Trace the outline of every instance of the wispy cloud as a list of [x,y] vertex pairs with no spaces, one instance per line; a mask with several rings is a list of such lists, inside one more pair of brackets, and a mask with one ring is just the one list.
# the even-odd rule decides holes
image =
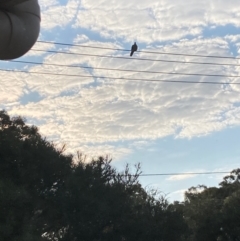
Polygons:
[[[150,43],[157,41],[177,40],[190,35],[194,36],[201,35],[204,28],[213,25],[221,25],[232,24],[240,27],[239,14],[240,9],[233,0],[227,2],[223,0],[216,2],[211,2],[204,0],[200,2],[195,0],[196,1],[181,2],[176,0],[172,1],[162,0],[152,0],[150,5],[148,1],[131,1],[123,0],[120,2],[115,0],[110,2],[106,0],[101,1],[101,4],[96,4],[95,0],[82,1],[82,8],[79,12],[74,26],[90,29],[99,33],[106,38],[113,37],[122,37],[128,41],[138,40],[138,41]],[[138,32],[141,28],[141,33]]]
[[[206,135],[213,132],[222,130],[227,127],[240,125],[240,107],[238,107],[240,86],[167,83],[111,79],[116,77],[133,78],[142,78],[150,80],[163,79],[182,81],[198,81],[239,82],[240,78],[234,78],[190,76],[177,76],[158,73],[151,74],[100,70],[96,68],[134,69],[139,70],[172,72],[240,75],[240,68],[235,66],[200,65],[119,59],[103,58],[85,56],[45,53],[42,57],[32,51],[25,57],[34,58],[40,57],[45,64],[75,65],[92,67],[92,69],[74,68],[45,65],[19,65],[8,62],[7,67],[16,69],[21,68],[36,72],[81,75],[87,75],[91,78],[27,74],[1,72],[0,101],[1,105],[8,110],[11,115],[22,115],[30,119],[39,121],[40,132],[49,138],[68,144],[71,151],[83,146],[95,145],[95,148],[84,149],[89,153],[101,150],[96,145],[119,156],[134,148],[144,148],[147,142],[171,135],[177,138],[189,138]],[[240,27],[239,8],[233,0],[227,2],[222,0],[214,3],[205,0],[200,2],[195,0],[188,4],[177,1],[153,0],[150,5],[147,1],[110,1],[104,0],[97,4],[95,0],[81,1],[71,0],[66,2],[41,0],[42,14],[42,29],[41,38],[46,39],[52,30],[55,34],[56,40],[63,28],[69,32],[68,42],[81,43],[87,45],[120,48],[124,48],[125,44],[136,39],[144,46],[141,50],[148,50],[166,52],[203,54],[208,55],[231,55],[230,41],[236,49],[238,36],[230,35],[223,37],[209,37],[203,36],[203,28],[228,24]],[[146,55],[142,53],[136,53],[136,57],[157,59],[155,60],[213,62],[212,60],[195,57],[163,55]],[[62,46],[65,51],[80,53],[119,56],[126,56],[130,54],[116,51]],[[123,146],[118,149],[107,145],[107,142],[131,141],[128,147]],[[53,49],[57,50],[58,46],[51,44],[46,45],[38,43],[34,48],[45,50]],[[191,177],[176,176],[169,180],[183,180]],[[34,95],[38,97],[23,103],[22,100]],[[213,61],[221,64],[226,63],[224,59],[217,59]],[[102,80],[93,76],[108,76]],[[88,30],[91,34],[84,33],[83,29]],[[103,42],[98,36],[106,37]],[[168,42],[158,42],[172,40]]]
[[180,175],[174,175],[167,178],[168,181],[180,181],[193,178],[197,176],[196,174],[184,174]]

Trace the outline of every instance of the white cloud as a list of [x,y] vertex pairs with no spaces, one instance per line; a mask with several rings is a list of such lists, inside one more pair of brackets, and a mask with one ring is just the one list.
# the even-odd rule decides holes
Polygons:
[[[240,75],[239,67],[232,66],[198,65],[156,61],[143,61],[120,59],[91,57],[81,55],[49,54],[45,57],[36,52],[30,51],[26,57],[42,57],[45,64],[57,64],[53,66],[48,65],[24,66],[28,71],[62,74],[77,75],[71,77],[67,76],[42,75],[1,72],[0,102],[12,115],[19,114],[31,119],[39,121],[41,133],[54,140],[68,144],[70,150],[76,150],[84,145],[87,153],[95,153],[101,150],[111,151],[120,156],[130,153],[132,148],[145,148],[149,141],[171,135],[177,138],[190,138],[207,134],[240,124],[239,86],[150,82],[144,81],[118,80],[110,79],[119,77],[130,78],[141,78],[150,80],[205,81],[232,82],[240,82],[240,78],[179,76],[156,73],[151,74],[100,70],[96,68],[131,69],[153,71],[234,75]],[[213,2],[205,1],[188,1],[183,3],[179,1],[152,0],[150,5],[148,1],[110,1],[102,0],[97,2],[93,0],[84,1],[69,0],[63,5],[58,1],[40,0],[42,11],[42,28],[41,39],[46,39],[50,31],[57,27],[69,29],[69,43],[83,43],[84,45],[114,48],[123,48],[123,44],[136,39],[141,43],[148,43],[147,49],[140,49],[164,52],[227,56],[231,55],[229,41],[238,49],[238,35],[228,35],[224,37],[206,38],[202,35],[204,28],[220,26],[228,24],[240,26],[239,9],[234,0]],[[238,61],[207,58],[136,53],[133,57],[142,58],[150,58],[158,60],[212,62],[221,63],[238,63]],[[63,49],[72,53],[120,56],[129,56],[129,53],[111,50],[71,47]],[[104,43],[93,36],[88,36],[82,33],[79,28],[85,28],[112,40]],[[47,50],[58,47],[51,44],[38,44],[33,48]],[[113,143],[127,140],[132,142],[129,147],[121,146],[115,149]],[[94,69],[88,69],[76,68],[56,65],[86,65]],[[28,98],[29,93],[40,97],[23,102],[22,98]],[[177,40],[170,42],[157,46],[156,41]],[[71,37],[73,25],[79,33]],[[97,79],[92,76],[109,76],[104,79]],[[9,63],[10,68],[20,68],[16,65]],[[190,35],[197,37],[191,40],[186,37]],[[91,78],[76,76],[87,75]]]
[[172,181],[180,181],[192,178],[197,176],[197,174],[184,174],[180,175],[175,175],[171,176],[165,180]]
[[78,13],[78,9],[80,5],[80,2],[76,0],[69,0],[66,5],[60,5],[58,1],[54,1],[42,0],[39,3],[42,10],[41,15],[41,28],[45,30],[51,30],[52,28],[59,27],[65,27],[74,20],[74,19]]
[[132,41],[135,39],[141,42],[151,43],[157,41],[163,41],[179,39],[189,35],[200,35],[204,27],[214,25],[221,25],[232,24],[236,26],[240,26],[239,13],[240,7],[236,6],[236,2],[233,0],[227,2],[223,0],[216,2],[210,2],[206,0],[200,2],[198,1],[185,1],[184,3],[176,0],[170,2],[165,0],[152,0],[151,4],[146,1],[132,1],[122,0],[121,2],[117,1],[111,1],[103,0],[97,4],[95,0],[86,0],[82,1],[82,10],[79,11],[75,25],[75,27],[83,27],[98,32],[105,37],[109,37],[113,36],[118,37],[123,37],[128,41]]
[[228,24],[232,24],[239,27],[240,23],[239,16],[240,8],[234,0],[226,1],[223,0],[215,2],[190,0],[186,2],[161,0],[152,0],[151,3],[144,1],[132,1],[124,0],[120,1],[112,0],[113,1],[104,0],[96,2],[95,0],[82,0],[84,1],[71,0],[67,1],[66,5],[61,5],[59,1],[53,0],[52,1],[40,0],[40,4],[42,9],[42,29],[51,31],[52,28],[59,27],[73,26],[75,28],[84,28],[95,32],[106,38],[124,38],[125,41],[131,41],[136,40],[140,42],[150,43],[160,41],[177,40],[190,35],[194,36],[201,35],[205,27],[219,26],[223,26]]
[[[55,45],[52,43],[44,43],[38,42],[34,45],[33,49],[32,49],[23,57],[36,56],[40,56],[44,54],[46,53],[43,51],[51,50],[55,48]],[[34,51],[34,49],[38,50],[42,50],[40,51]]]
[[91,160],[99,157],[99,155],[106,157],[106,155],[109,159],[114,158],[114,161],[119,160],[123,158],[132,153],[132,149],[124,147],[125,146],[119,146],[107,144],[99,145],[91,145],[91,143],[82,144],[80,148],[79,145],[79,140],[71,140],[71,144],[69,146],[67,143],[64,143],[58,139],[54,140],[55,144],[56,142],[56,146],[61,148],[64,144],[66,144],[66,149],[65,153],[73,154],[76,157],[77,152],[81,153],[84,156],[86,156],[86,161],[91,161]]
[[234,43],[239,41],[240,39],[240,34],[236,34],[238,35],[228,35],[224,38],[231,41],[231,42],[235,42]]
[[[165,83],[137,81],[114,80],[110,77],[157,79],[207,81],[231,81],[231,79],[206,77],[190,77],[159,74],[154,74],[108,71],[94,69],[94,67],[129,69],[170,72],[222,74],[239,74],[238,68],[206,65],[196,65],[173,63],[139,61],[135,60],[107,59],[100,59],[93,57],[58,54],[51,54],[43,60],[45,64],[80,65],[86,64],[93,67],[93,72],[86,69],[44,65],[31,67],[29,71],[81,75],[110,76],[102,81],[94,78],[71,77],[61,76],[12,74],[6,77],[2,84],[2,101],[6,103],[12,102],[16,103],[11,107],[10,114],[19,114],[29,118],[36,118],[42,121],[40,129],[43,134],[52,139],[61,141],[69,144],[71,150],[89,143],[97,143],[101,146],[105,143],[109,142],[145,140],[152,140],[171,135],[180,138],[189,138],[208,134],[214,131],[218,131],[230,126],[240,124],[240,108],[233,105],[239,102],[239,87],[233,87],[226,90],[220,85]],[[164,47],[165,52],[187,52],[204,53],[224,55],[228,53],[228,43],[223,39],[219,38],[204,40],[199,38],[192,40],[184,40],[178,43],[169,44]],[[169,60],[204,61],[200,58],[196,57],[190,59],[190,57],[163,55],[146,55],[139,53],[135,56]],[[69,52],[102,54],[124,56],[111,50],[101,50],[73,47]],[[29,91],[36,92],[41,96],[41,100],[21,105],[21,99],[25,94],[23,90],[27,87]],[[103,45],[109,47],[115,47],[112,43],[105,44],[97,42],[92,42],[86,39],[86,43],[93,46]],[[218,63],[222,63],[226,60],[217,60]]]

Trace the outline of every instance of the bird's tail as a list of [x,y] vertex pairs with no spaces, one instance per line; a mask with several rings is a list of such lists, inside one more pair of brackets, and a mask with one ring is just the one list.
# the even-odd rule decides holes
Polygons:
[[130,56],[134,55],[133,54],[133,51],[131,51]]

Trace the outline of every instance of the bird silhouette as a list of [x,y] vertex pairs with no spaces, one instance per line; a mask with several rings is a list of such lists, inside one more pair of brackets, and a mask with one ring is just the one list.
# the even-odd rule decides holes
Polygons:
[[136,43],[135,41],[131,48],[131,52],[130,55],[131,57],[136,50],[137,52],[138,47]]

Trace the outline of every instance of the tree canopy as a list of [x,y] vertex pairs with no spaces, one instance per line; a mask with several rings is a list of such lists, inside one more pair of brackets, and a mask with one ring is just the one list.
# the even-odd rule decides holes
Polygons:
[[119,172],[111,166],[111,161],[106,157],[100,157],[89,162],[85,162],[81,155],[78,155],[78,162],[74,161],[73,156],[64,154],[62,149],[57,149],[54,144],[48,141],[40,135],[37,127],[26,125],[25,120],[20,117],[10,118],[6,111],[0,111],[0,240],[15,241],[29,241],[33,240],[40,241],[50,240],[75,241],[130,241],[134,240],[143,241],[149,240],[158,241],[201,241],[240,241],[240,169],[235,170],[221,182],[219,187],[208,188],[204,186],[192,187],[185,193],[185,201],[170,203],[163,196],[159,196],[155,190],[147,191],[139,183],[140,166],[136,164],[136,171],[132,174],[127,165],[123,172]]

